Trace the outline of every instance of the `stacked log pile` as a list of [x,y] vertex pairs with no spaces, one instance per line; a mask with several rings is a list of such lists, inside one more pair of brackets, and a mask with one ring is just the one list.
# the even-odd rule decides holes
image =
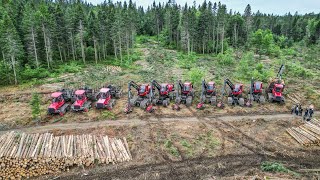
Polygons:
[[107,136],[99,136],[86,134],[82,135],[76,135],[54,136],[50,133],[38,134],[17,133],[12,131],[0,136],[0,179],[26,178],[69,170],[70,167],[75,166],[89,166],[97,163],[108,164],[129,161],[132,159],[126,139],[110,138]]
[[288,134],[292,136],[296,141],[302,145],[307,146],[319,146],[320,144],[320,122],[316,119],[311,120],[313,121],[307,122],[299,127],[295,127],[289,128],[287,130]]

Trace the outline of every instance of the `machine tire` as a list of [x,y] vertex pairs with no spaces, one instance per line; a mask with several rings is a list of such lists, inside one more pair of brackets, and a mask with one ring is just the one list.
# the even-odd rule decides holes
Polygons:
[[158,101],[157,99],[153,99],[152,102],[153,105],[156,105]]
[[169,106],[170,103],[170,98],[166,98],[166,99],[168,103]]
[[118,91],[115,95],[115,99],[116,97],[117,99],[121,98],[122,94],[121,90],[119,93]]
[[131,106],[135,106],[136,105],[137,97],[135,95],[133,98],[129,100],[129,102]]
[[254,101],[255,100],[253,95],[249,94],[249,100]]
[[228,105],[233,105],[233,98],[232,97],[228,97]]
[[283,96],[282,99],[280,103],[281,104],[285,104],[285,98]]
[[239,104],[242,108],[243,107],[245,103],[244,102],[244,98],[240,98],[239,100]]
[[212,96],[210,100],[212,106],[216,106],[217,102],[217,100],[216,96]]
[[175,101],[178,105],[179,104],[181,103],[181,98],[179,97],[177,97]]
[[272,93],[268,93],[267,96],[268,96],[268,100],[271,104],[273,101],[273,97]]
[[140,103],[140,107],[144,109],[148,106],[148,101],[149,100],[145,99]]
[[168,101],[167,100],[163,100],[162,105],[165,107],[169,106],[168,105]]
[[264,104],[265,102],[265,97],[262,95],[260,95],[259,100],[261,104]]
[[192,105],[192,97],[188,97],[186,100],[186,106],[188,107]]

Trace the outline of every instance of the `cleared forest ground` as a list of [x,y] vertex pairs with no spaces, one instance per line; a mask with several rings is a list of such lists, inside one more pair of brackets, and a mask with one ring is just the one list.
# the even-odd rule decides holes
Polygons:
[[[86,169],[79,167],[62,174],[39,177],[39,179],[53,178],[58,179],[215,179],[243,179],[272,177],[284,179],[319,178],[318,174],[300,172],[301,169],[316,169],[320,167],[320,147],[304,147],[300,145],[285,132],[286,128],[297,126],[303,123],[300,117],[289,115],[293,103],[289,98],[285,105],[267,103],[263,105],[255,104],[252,108],[227,106],[223,110],[207,105],[203,111],[195,109],[198,99],[194,102],[192,107],[181,106],[181,111],[174,111],[170,108],[158,107],[154,113],[150,114],[139,108],[134,108],[133,114],[123,114],[123,108],[127,102],[125,96],[118,100],[114,109],[109,112],[92,109],[87,113],[75,113],[69,112],[63,117],[46,115],[46,109],[50,101],[50,93],[61,87],[67,82],[83,81],[85,83],[90,83],[94,77],[106,82],[119,84],[126,91],[127,81],[132,80],[143,83],[147,83],[157,76],[159,82],[172,82],[176,79],[189,79],[189,69],[181,68],[181,58],[178,52],[158,47],[156,43],[152,41],[152,47],[147,44],[138,45],[135,50],[140,53],[140,60],[135,62],[131,68],[125,69],[120,73],[113,73],[101,71],[102,67],[88,67],[86,73],[68,74],[60,77],[59,81],[54,83],[50,80],[42,85],[34,87],[23,86],[0,88],[0,134],[13,129],[25,132],[51,132],[56,135],[67,134],[78,134],[87,133],[126,137],[134,160],[126,164],[122,164],[103,166],[97,166]],[[214,58],[200,57],[195,66],[203,67],[206,72],[206,79],[222,79],[228,75],[234,76],[230,68],[220,70],[216,67]],[[314,94],[314,99],[306,98],[309,92],[303,89],[303,80],[289,78],[288,89],[285,93],[299,92],[303,104],[316,102],[318,94]],[[32,120],[31,109],[29,103],[33,91],[40,93],[41,97],[42,119],[38,124]],[[268,173],[261,170],[260,166],[264,161],[280,162],[296,173]],[[310,87],[316,86],[316,82],[307,82]],[[196,86],[197,96],[199,95],[200,85]],[[222,88],[220,83],[218,89]]]

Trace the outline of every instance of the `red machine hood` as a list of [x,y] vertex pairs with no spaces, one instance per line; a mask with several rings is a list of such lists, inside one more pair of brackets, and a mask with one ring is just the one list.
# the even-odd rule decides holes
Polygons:
[[79,106],[82,107],[84,103],[84,101],[82,100],[78,100],[76,101],[75,101],[73,105],[75,106]]
[[54,102],[50,104],[49,108],[58,109],[56,108],[60,105],[59,104],[58,102]]
[[282,96],[282,92],[275,92],[275,94],[274,92],[275,96]]

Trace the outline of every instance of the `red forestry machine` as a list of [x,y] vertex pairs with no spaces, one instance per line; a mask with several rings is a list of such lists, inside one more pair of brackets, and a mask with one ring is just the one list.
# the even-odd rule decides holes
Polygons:
[[97,95],[93,89],[88,87],[83,87],[85,88],[81,88],[75,91],[74,95],[75,100],[71,107],[72,110],[77,112],[80,111],[88,112],[91,107],[92,101],[90,100],[95,100],[97,99]]
[[228,85],[230,89],[228,92],[228,105],[238,105],[243,106],[245,105],[243,95],[243,84],[236,84],[234,85],[229,79],[225,79],[222,91],[224,97],[224,95],[226,87],[226,85]]
[[178,109],[177,105],[178,106],[181,103],[186,104],[186,106],[191,106],[194,98],[194,91],[193,86],[191,82],[187,82],[183,83],[179,79],[177,88],[178,87],[176,91],[176,107],[173,109]]
[[106,86],[101,89],[100,90],[98,95],[97,96],[98,100],[95,105],[97,109],[105,109],[111,110],[115,104],[116,101],[115,98],[118,99],[121,97],[122,93],[122,91],[120,87],[118,87],[111,85],[107,85],[109,86]]
[[204,104],[207,103],[212,104],[210,105],[215,106],[217,105],[217,101],[216,92],[215,82],[209,82],[207,83],[204,79],[202,82],[202,89],[200,97],[200,102],[197,106],[197,109],[201,109],[204,108]]
[[249,102],[255,101],[262,104],[265,103],[265,96],[264,98],[265,92],[263,88],[263,83],[259,81],[254,81],[254,80],[253,76],[251,80],[251,85],[249,91]]
[[[151,88],[153,87],[148,84],[145,84],[139,85],[132,81],[131,80],[128,84],[128,103],[125,108],[125,113],[129,113],[133,111],[132,110],[133,106],[138,106],[142,108],[142,109],[146,109],[149,112],[153,111],[151,102],[152,102],[152,91]],[[131,91],[131,89],[132,87],[136,89],[137,91],[137,96],[134,96]]]
[[282,81],[282,76],[284,69],[284,65],[281,65],[281,66],[278,72],[276,79],[272,80],[269,85],[267,91],[267,95],[269,103],[270,102],[278,102],[282,104],[286,103],[285,102],[285,99],[283,95],[284,87],[285,89],[285,84],[283,80]]
[[[154,87],[158,90],[158,93],[153,94],[152,104],[154,105],[159,104],[164,105],[162,106],[166,107],[171,103],[169,102],[175,98],[174,89],[174,85],[172,84],[164,83],[160,84],[155,80],[151,81],[152,87]],[[151,89],[153,90],[155,88],[153,88]]]
[[69,109],[70,111],[70,104],[67,102],[70,102],[72,98],[72,90],[66,89],[62,89],[61,91],[55,92],[51,94],[52,100],[52,101],[48,108],[48,113],[49,115],[58,114],[61,116],[63,116]]

